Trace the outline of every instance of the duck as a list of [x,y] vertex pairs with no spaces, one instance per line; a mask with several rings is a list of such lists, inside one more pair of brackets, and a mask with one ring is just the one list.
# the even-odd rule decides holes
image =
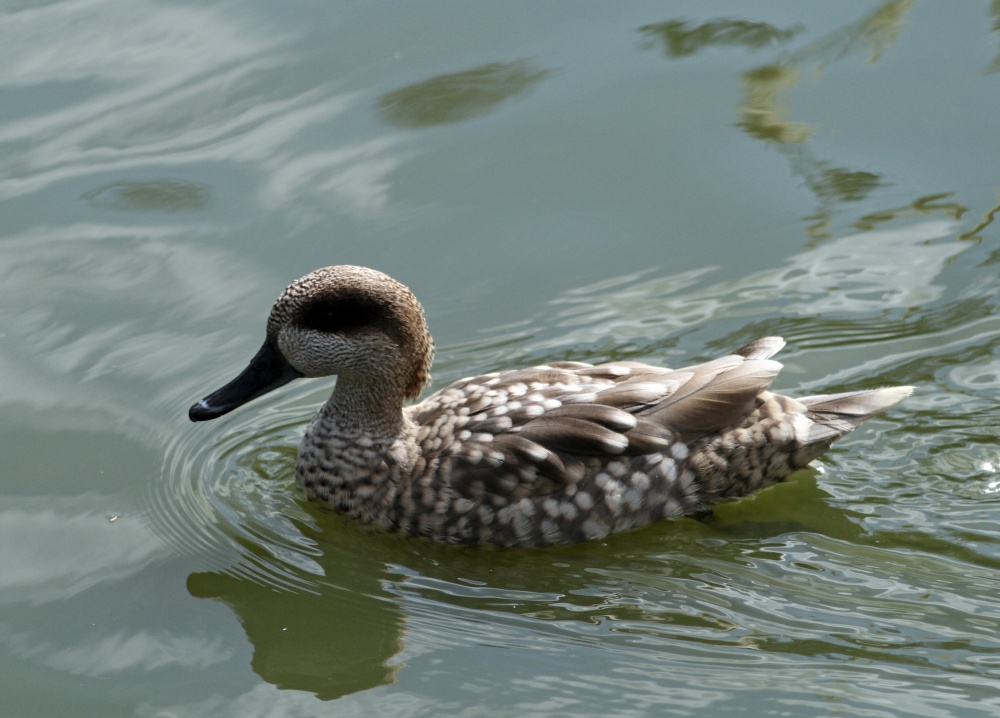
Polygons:
[[769,391],[782,365],[771,358],[786,344],[780,337],[763,337],[712,361],[674,369],[632,361],[595,364],[567,360],[467,377],[414,402],[429,383],[434,346],[421,304],[407,287],[382,272],[361,266],[337,265],[318,269],[292,282],[278,297],[268,316],[264,344],[237,378],[190,407],[189,418],[196,422],[215,419],[297,378],[337,376],[333,390],[304,433],[296,461],[296,481],[307,497],[368,524],[437,541],[458,544],[536,547],[594,541],[664,520],[710,513],[712,504],[747,495],[784,480],[825,452],[836,440],[910,396],[913,386],[899,386],[793,398]]

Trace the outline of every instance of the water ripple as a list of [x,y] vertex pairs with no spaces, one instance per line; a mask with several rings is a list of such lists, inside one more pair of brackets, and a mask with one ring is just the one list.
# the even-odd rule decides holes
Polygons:
[[280,588],[295,590],[315,590],[315,581],[325,573],[315,558],[320,554],[315,541],[303,534],[302,527],[315,527],[313,518],[301,509],[294,481],[295,456],[308,410],[294,394],[263,411],[241,413],[213,425],[214,430],[206,433],[204,425],[191,426],[176,435],[166,449],[161,481],[152,484],[148,499],[150,512],[163,536],[185,553],[225,558],[225,571]]
[[[794,393],[911,382],[921,387],[904,409],[872,421],[832,450],[821,479],[808,472],[750,499],[720,506],[711,520],[670,522],[596,544],[539,551],[491,551],[441,546],[371,531],[300,502],[292,482],[295,448],[308,416],[323,398],[323,386],[289,390],[248,411],[181,432],[167,449],[162,482],[150,500],[172,542],[187,552],[229,556],[220,571],[291,593],[287,611],[367,612],[381,620],[378,642],[355,642],[351,658],[373,666],[369,684],[395,679],[383,668],[412,662],[475,686],[493,685],[500,677],[470,674],[462,658],[495,649],[521,658],[503,668],[513,705],[544,688],[550,700],[573,704],[565,673],[554,688],[545,665],[571,654],[580,658],[587,691],[633,690],[642,677],[670,676],[670,686],[710,679],[687,697],[692,705],[733,703],[733,685],[778,690],[776,676],[786,671],[822,674],[826,698],[868,707],[885,690],[921,697],[914,714],[939,715],[941,706],[979,703],[1000,677],[1000,614],[994,598],[1000,587],[1000,533],[994,528],[998,457],[990,424],[999,390],[995,347],[1000,331],[992,301],[975,301],[933,283],[965,246],[938,240],[939,226],[831,244],[838,253],[874,240],[907,245],[917,260],[909,278],[876,297],[871,288],[885,281],[881,271],[844,273],[820,261],[807,280],[786,268],[730,286],[703,287],[707,271],[663,278],[649,272],[566,293],[537,321],[489,330],[469,342],[440,349],[437,386],[468,373],[552,359],[630,356],[656,361],[658,354],[680,354],[678,343],[699,341],[708,353],[778,329],[791,338],[783,377]],[[223,596],[245,623],[278,621],[236,587],[216,588],[219,580],[207,577],[199,595]],[[278,643],[264,630],[247,629],[258,655],[315,654],[328,648],[310,636]],[[739,327],[710,339],[688,339],[708,318]],[[817,707],[816,698],[782,684],[779,699],[796,708]],[[300,676],[298,686],[327,696],[333,689]],[[904,306],[914,290],[927,296],[919,310]],[[607,673],[588,675],[596,665],[609,666]],[[775,301],[797,300],[775,313]]]

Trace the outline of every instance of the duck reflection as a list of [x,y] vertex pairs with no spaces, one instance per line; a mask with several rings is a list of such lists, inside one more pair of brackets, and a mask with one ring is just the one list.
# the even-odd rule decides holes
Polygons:
[[[217,599],[234,610],[254,648],[252,668],[262,679],[280,688],[309,691],[324,701],[393,682],[400,665],[392,662],[404,645],[403,610],[383,586],[388,577],[385,558],[379,551],[366,551],[363,540],[330,542],[321,557],[311,557],[321,565],[323,579],[292,566],[283,565],[287,585],[279,586],[251,570],[216,571],[190,574],[186,588],[193,597]],[[258,560],[275,562],[259,548]]]
[[[312,519],[301,530],[322,552],[311,556],[321,570],[310,573],[285,563],[286,586],[278,587],[247,567],[191,574],[187,586],[192,596],[219,600],[234,610],[254,648],[252,668],[261,678],[279,688],[306,691],[325,701],[393,682],[408,659],[426,652],[470,644],[502,646],[513,630],[537,641],[538,630],[584,641],[593,627],[612,622],[633,627],[655,623],[673,631],[727,632],[741,623],[739,602],[723,595],[734,574],[753,572],[760,561],[784,561],[782,535],[809,530],[856,542],[863,533],[854,515],[829,505],[829,495],[817,488],[814,472],[804,471],[791,482],[766,491],[749,501],[720,505],[715,515],[666,523],[601,542],[544,549],[502,549],[445,545],[401,536],[366,527],[310,504],[302,506]],[[272,554],[259,547],[255,560],[275,562]]]

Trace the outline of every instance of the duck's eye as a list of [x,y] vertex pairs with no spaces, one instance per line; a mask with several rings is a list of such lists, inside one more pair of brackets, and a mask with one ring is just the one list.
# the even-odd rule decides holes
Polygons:
[[373,325],[384,315],[382,309],[371,302],[360,299],[350,298],[316,302],[305,311],[302,322],[305,327],[326,333],[342,333]]

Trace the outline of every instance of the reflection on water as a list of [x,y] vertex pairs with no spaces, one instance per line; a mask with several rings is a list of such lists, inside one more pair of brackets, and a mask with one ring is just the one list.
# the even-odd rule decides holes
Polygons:
[[[913,6],[913,0],[891,0],[861,19],[846,25],[795,50],[785,50],[775,62],[743,72],[744,95],[736,124],[749,135],[772,146],[788,159],[793,176],[800,176],[819,201],[819,207],[805,219],[813,222],[809,233],[815,237],[831,237],[827,229],[839,204],[861,201],[887,183],[882,172],[843,167],[818,157],[808,144],[819,128],[813,124],[788,119],[791,92],[798,86],[802,72],[808,69],[816,79],[827,65],[867,50],[871,63],[877,63],[895,42]],[[805,29],[800,26],[781,29],[765,22],[727,19],[698,23],[675,20],[639,27],[637,31],[645,37],[642,47],[647,48],[662,42],[666,56],[675,60],[691,56],[706,48],[734,46],[752,50],[788,43]]]
[[[304,82],[313,69],[293,50],[306,28],[284,30],[279,23],[263,21],[256,12],[245,14],[221,6],[154,3],[147,0],[105,0],[98,14],[86,3],[53,3],[52,7],[0,16],[0,58],[5,66],[4,82],[43,104],[42,111],[0,125],[0,198],[13,200],[88,180],[82,199],[102,209],[169,212],[206,209],[214,197],[209,185],[196,179],[208,169],[226,168],[227,194],[253,176],[251,192],[268,208],[296,206],[300,224],[315,222],[317,211],[333,208],[367,217],[387,211],[388,176],[405,161],[393,140],[383,137],[334,144],[313,142],[312,135],[331,136],[331,124],[359,102],[358,94]],[[58,54],[38,37],[60,36]],[[156,172],[153,180],[121,179]],[[509,81],[517,84],[517,64],[513,64]],[[116,18],[114,32],[107,27],[108,17]]]
[[745,97],[741,111],[741,118],[737,125],[755,138],[781,145],[792,145],[806,142],[816,129],[810,125],[799,122],[791,122],[786,119],[788,102],[784,99],[784,95],[799,82],[799,75],[795,69],[781,66],[764,66],[748,72],[743,76]]
[[[0,139],[6,149],[0,156],[0,197],[11,198],[69,178],[141,167],[168,149],[177,161],[185,151],[197,151],[200,161],[206,160],[210,143],[218,149],[239,127],[256,124],[273,111],[251,105],[239,90],[272,66],[267,53],[290,40],[272,28],[258,28],[208,7],[125,0],[109,0],[98,14],[87,4],[57,3],[6,17],[2,54],[5,82],[36,89],[35,97],[45,98],[58,109],[2,125]],[[59,36],[59,52],[40,38]],[[106,25],[109,15],[117,19],[114,32]]]
[[[556,338],[532,342],[532,349],[553,352],[561,348],[599,346],[607,342],[618,351],[638,340],[666,343],[636,346],[636,354],[648,353],[654,346],[668,347],[676,333],[736,316],[748,317],[761,310],[772,317],[766,326],[743,320],[739,332],[718,342],[720,350],[730,349],[756,333],[782,333],[792,343],[835,345],[849,339],[857,342],[859,335],[887,338],[886,331],[900,332],[906,325],[896,315],[875,330],[872,317],[860,325],[857,318],[841,322],[836,319],[851,314],[870,317],[889,310],[932,304],[941,298],[947,285],[937,279],[951,260],[970,246],[950,239],[957,225],[946,221],[929,221],[903,228],[861,233],[821,243],[786,260],[780,266],[746,275],[733,281],[711,282],[711,268],[678,274],[659,275],[652,270],[626,275],[572,290],[552,302],[555,308],[551,322],[563,329]],[[802,322],[782,322],[781,316],[802,317]],[[926,313],[914,318],[926,322]]]
[[171,179],[146,181],[123,181],[107,184],[84,193],[80,198],[96,207],[126,211],[150,211],[169,212],[190,211],[205,208],[210,203],[210,189],[205,185],[187,181]]
[[329,578],[322,582],[314,582],[309,589],[276,590],[269,582],[251,580],[224,572],[195,573],[188,578],[187,588],[194,597],[221,600],[236,613],[253,647],[252,669],[264,680],[280,688],[307,691],[327,700],[393,682],[401,664],[393,661],[403,647],[405,634],[403,613],[385,591],[379,578],[387,570],[364,542],[354,542],[347,547],[331,545],[320,555],[321,569]]
[[404,127],[416,128],[458,122],[486,113],[505,100],[525,93],[547,76],[551,71],[538,68],[529,60],[506,63],[493,63],[463,71],[434,77],[385,94],[379,99],[378,110],[387,122]]
[[[263,679],[279,687],[310,692],[325,700],[395,681],[408,660],[465,646],[528,647],[541,635],[588,645],[598,633],[612,654],[658,625],[676,639],[701,644],[741,644],[740,601],[725,598],[727,577],[713,574],[746,551],[738,546],[742,536],[776,535],[809,529],[856,542],[860,535],[857,524],[824,503],[823,496],[806,472],[799,481],[764,495],[753,511],[729,506],[705,525],[687,520],[603,544],[566,547],[552,551],[505,551],[444,546],[383,533],[334,516],[310,504],[300,526],[299,559],[273,551],[266,533],[268,510],[241,517],[244,526],[227,525],[227,517],[219,516],[215,530],[243,532],[243,544],[257,543],[254,574],[237,564],[222,571],[191,574],[187,588],[195,597],[219,599],[235,611],[254,648],[252,667]],[[279,475],[260,478],[280,486],[289,472],[287,466],[257,467],[262,473],[277,471]],[[638,599],[652,589],[661,596],[655,603]],[[283,511],[302,516],[301,511],[289,503]],[[687,560],[688,553],[700,556],[697,562]],[[711,608],[694,608],[707,599]],[[303,570],[303,558],[314,567]]]
[[[324,529],[304,528],[321,549],[317,559],[326,578],[306,589],[279,590],[221,572],[192,574],[187,585],[193,595],[221,600],[234,609],[254,647],[253,668],[268,683],[329,699],[399,680],[412,660],[441,667],[431,674],[477,688],[510,678],[508,697],[519,708],[536,700],[537,681],[556,680],[543,655],[559,646],[577,653],[598,652],[602,664],[644,667],[654,675],[669,671],[673,681],[697,681],[706,664],[716,664],[712,674],[749,686],[765,677],[757,672],[765,654],[772,673],[782,666],[812,666],[853,682],[863,675],[873,691],[901,680],[919,682],[927,671],[944,671],[956,676],[988,675],[994,670],[974,657],[1000,651],[1000,616],[992,601],[998,560],[970,555],[952,559],[927,550],[926,537],[872,535],[863,528],[865,515],[835,508],[808,474],[748,501],[725,505],[706,524],[686,519],[594,544],[535,551],[504,551],[443,546],[379,533],[314,513]],[[521,654],[520,666],[500,661],[493,671],[471,670],[460,661],[467,651],[484,647]],[[613,684],[613,675],[603,677],[585,692]],[[954,594],[955,580],[980,586]],[[885,460],[900,461],[907,450],[903,446]]]
[[166,548],[139,516],[118,516],[108,511],[117,501],[109,497],[90,496],[86,502],[75,499],[21,498],[3,495],[0,512],[0,545],[7,547],[19,546],[19,551],[0,551],[0,573],[4,578],[4,589],[0,597],[0,603],[30,602],[35,604],[63,600],[114,578],[120,579],[140,571],[151,562],[166,555]]
[[[989,8],[989,15],[992,16],[993,22],[993,31],[996,33],[1000,33],[1000,0],[991,0]],[[988,72],[994,73],[1000,71],[1000,53],[989,68]]]
[[786,63],[796,65],[806,62],[816,62],[820,68],[832,62],[857,53],[867,51],[870,62],[875,63],[879,61],[888,49],[896,43],[915,5],[915,0],[889,0],[858,20],[848,24],[811,42],[801,49],[790,53]]
[[186,586],[193,597],[219,599],[234,611],[254,648],[252,666],[260,677],[280,688],[309,691],[326,700],[392,682],[400,665],[393,661],[403,646],[405,634],[401,610],[384,590],[385,560],[370,532],[350,522],[337,543],[322,542],[320,525],[329,526],[332,516],[299,498],[293,479],[296,450],[306,421],[321,398],[314,390],[305,396],[285,392],[269,409],[238,413],[224,418],[219,431],[208,434],[189,424],[168,448],[161,480],[147,497],[149,513],[159,534],[177,549],[194,556],[214,556],[219,569],[190,574]]
[[[953,197],[952,193],[942,193],[918,198],[905,206],[886,209],[864,215],[853,223],[858,230],[868,231],[875,228],[881,224],[896,220],[937,215],[947,217],[957,222],[964,216],[969,208],[956,202],[944,202],[943,200]],[[958,235],[960,240],[967,237],[968,232]],[[978,231],[979,226],[972,231]]]
[[689,21],[674,20],[644,26],[637,29],[645,38],[642,48],[648,48],[662,42],[665,54],[672,58],[681,58],[693,55],[708,47],[740,47],[752,50],[757,50],[785,43],[804,31],[804,27],[800,25],[782,29],[765,22],[729,19],[721,19],[697,24]]
[[191,596],[218,600],[233,609],[253,647],[252,670],[278,688],[308,691],[325,700],[392,682],[400,664],[392,661],[402,649],[405,633],[401,612],[384,590],[385,563],[367,540],[366,532],[353,524],[338,543],[321,543],[318,525],[329,523],[332,517],[301,501],[293,484],[295,456],[304,421],[315,407],[316,395],[304,398],[287,393],[269,410],[238,413],[225,419],[219,430],[208,435],[189,424],[168,448],[161,480],[147,496],[148,513],[158,533],[177,550],[192,556],[213,556],[217,570],[193,572],[186,581]]
[[967,240],[982,240],[981,232],[992,224],[1000,210],[1000,192],[998,192],[998,203],[989,208],[982,218],[975,226],[959,235],[959,239]]

